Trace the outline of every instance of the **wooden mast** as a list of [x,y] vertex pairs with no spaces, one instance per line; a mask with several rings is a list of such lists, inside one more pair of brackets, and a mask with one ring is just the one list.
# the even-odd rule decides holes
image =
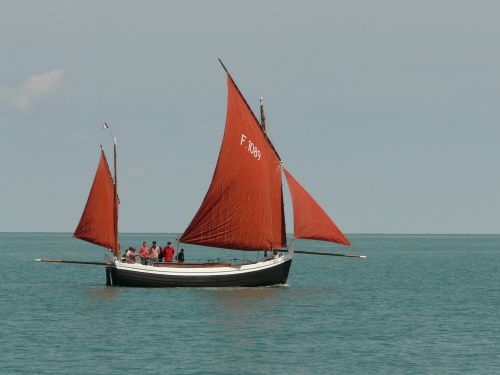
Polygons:
[[114,194],[115,200],[114,207],[114,211],[115,221],[114,219],[115,227],[116,243],[116,247],[114,250],[114,254],[117,259],[120,259],[120,246],[118,238],[118,203],[117,180],[117,161],[116,138],[113,137],[114,151]]
[[[260,108],[261,126],[263,131],[267,136],[266,127],[266,122],[264,108],[263,99],[261,96],[260,101]],[[265,250],[264,253],[264,257],[267,257],[267,250]]]

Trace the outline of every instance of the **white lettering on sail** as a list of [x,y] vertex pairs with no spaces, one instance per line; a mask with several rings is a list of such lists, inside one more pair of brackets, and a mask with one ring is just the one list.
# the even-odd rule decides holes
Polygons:
[[242,146],[249,152],[258,160],[260,160],[262,155],[260,149],[250,140],[249,139],[247,143],[247,136],[243,134],[241,134],[240,145]]

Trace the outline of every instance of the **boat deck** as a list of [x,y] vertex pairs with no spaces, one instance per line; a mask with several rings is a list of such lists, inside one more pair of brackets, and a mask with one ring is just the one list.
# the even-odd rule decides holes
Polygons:
[[200,263],[184,263],[162,262],[155,262],[154,264],[153,262],[153,267],[158,267],[181,268],[203,268],[226,267],[233,267],[236,265],[228,262],[222,262]]

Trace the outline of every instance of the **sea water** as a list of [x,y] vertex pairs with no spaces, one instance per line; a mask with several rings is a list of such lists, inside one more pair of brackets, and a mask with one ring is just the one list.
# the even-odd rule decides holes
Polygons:
[[[0,248],[2,252],[0,294],[0,374],[375,374],[499,374],[500,368],[500,236],[464,235],[351,235],[354,251],[367,256],[365,260],[295,254],[287,286],[262,288],[148,289],[105,286],[104,266],[38,263],[33,258],[51,258],[102,262],[105,251],[65,234],[0,234]],[[243,257],[243,253],[186,246],[186,260]],[[174,242],[176,235],[144,234],[125,234],[121,236],[122,247],[138,247],[142,241]],[[298,250],[339,252],[345,249],[311,241],[295,241],[292,246]],[[246,253],[245,261],[252,261],[258,254]]]

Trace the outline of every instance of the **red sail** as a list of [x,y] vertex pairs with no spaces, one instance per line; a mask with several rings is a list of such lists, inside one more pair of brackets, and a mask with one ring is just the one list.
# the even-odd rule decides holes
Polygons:
[[74,233],[74,237],[111,249],[117,250],[117,201],[115,193],[114,184],[104,152],[101,151],[100,160],[84,211],[77,227]]
[[225,131],[217,164],[210,187],[197,213],[181,237],[180,242],[231,249],[248,250],[258,250],[279,248],[286,245],[286,240],[284,222],[280,159],[230,76],[228,74],[228,99]]
[[291,194],[293,206],[294,218],[294,234],[295,238],[320,240],[333,242],[348,246],[351,246],[351,243],[339,229],[326,213],[312,197],[294,178],[285,168],[284,170],[285,174]]

